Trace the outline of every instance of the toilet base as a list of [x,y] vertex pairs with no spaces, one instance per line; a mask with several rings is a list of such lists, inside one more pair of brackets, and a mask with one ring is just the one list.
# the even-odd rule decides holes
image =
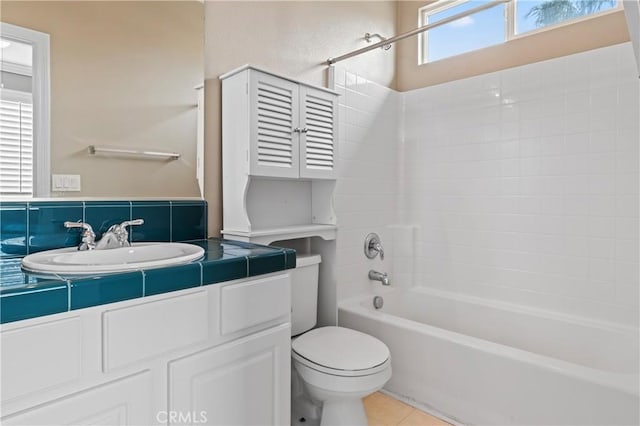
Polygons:
[[294,399],[295,411],[308,421],[316,422],[319,416],[320,426],[363,426],[368,425],[363,403],[363,398],[372,393],[382,388],[391,376],[391,370],[390,365],[378,372],[367,376],[333,376],[318,372],[302,364],[293,363],[295,367],[291,376],[296,378],[296,390],[301,383],[303,390]]
[[292,426],[320,426],[321,411],[321,407],[313,402],[305,395],[300,395],[292,399],[291,410],[291,422]]
[[361,399],[347,399],[345,400],[341,400],[325,401],[323,404],[320,426],[351,425],[362,425],[364,426],[368,424],[363,403]]

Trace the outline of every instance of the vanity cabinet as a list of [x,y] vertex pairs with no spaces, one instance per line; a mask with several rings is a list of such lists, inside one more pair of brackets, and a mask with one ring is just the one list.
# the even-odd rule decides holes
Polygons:
[[276,240],[318,236],[326,240],[334,239],[336,222],[333,205],[338,153],[338,114],[337,93],[327,89],[306,84],[247,65],[221,76],[222,86],[223,226],[222,232],[226,238],[268,244]]
[[222,102],[223,152],[239,161],[231,163],[235,167],[246,166],[245,172],[251,176],[284,178],[335,179],[337,152],[337,95],[327,89],[309,86],[247,66],[222,76]]
[[146,371],[136,375],[128,377],[90,389],[81,391],[32,409],[28,409],[15,416],[8,416],[2,419],[2,425],[111,425],[115,426],[134,425],[148,425],[154,423],[150,400],[152,382],[150,373]]
[[11,425],[102,424],[106,425],[181,424],[288,425],[290,420],[290,280],[288,272],[277,272],[247,279],[231,281],[21,321],[2,325],[0,333],[2,368],[0,403],[0,424]]
[[289,402],[285,400],[289,394],[290,381],[286,379],[290,365],[290,354],[288,347],[290,340],[290,328],[281,326],[225,345],[198,353],[170,363],[169,368],[169,412],[190,412],[207,417],[207,423],[218,425],[274,425],[289,424]]

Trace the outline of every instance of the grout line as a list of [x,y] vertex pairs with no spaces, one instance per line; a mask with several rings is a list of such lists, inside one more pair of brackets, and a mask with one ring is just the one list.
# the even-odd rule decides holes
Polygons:
[[463,424],[456,420],[438,411],[416,401],[395,394],[382,388],[379,392],[387,397],[392,398],[405,404],[415,409],[438,419],[452,426],[463,426]]
[[30,254],[30,226],[29,211],[31,203],[27,201],[26,205],[25,218],[25,226],[26,230],[25,241],[26,255]]
[[420,411],[415,408],[411,407],[411,409],[406,416],[399,420],[396,424],[397,425],[399,425],[416,411]]
[[169,201],[170,212],[169,223],[169,228],[170,232],[169,239],[170,241],[168,242],[173,242],[173,205],[172,201]]
[[72,293],[71,286],[71,282],[70,280],[66,280],[67,284],[68,300],[68,307],[67,311],[71,311],[71,291]]

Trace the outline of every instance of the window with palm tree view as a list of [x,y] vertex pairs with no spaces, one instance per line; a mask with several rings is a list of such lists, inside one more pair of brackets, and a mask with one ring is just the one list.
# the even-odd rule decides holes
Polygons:
[[[424,32],[421,41],[421,63],[431,62],[504,42],[524,34],[583,18],[597,15],[620,7],[617,0],[511,0],[511,1],[464,17]],[[441,0],[419,9],[421,25],[427,25],[491,2],[490,0]]]

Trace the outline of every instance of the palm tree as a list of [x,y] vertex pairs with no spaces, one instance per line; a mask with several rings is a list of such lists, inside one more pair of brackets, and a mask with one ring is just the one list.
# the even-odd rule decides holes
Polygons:
[[548,0],[530,9],[524,18],[535,17],[535,26],[541,27],[571,19],[577,17],[594,13],[604,8],[616,6],[616,0]]

